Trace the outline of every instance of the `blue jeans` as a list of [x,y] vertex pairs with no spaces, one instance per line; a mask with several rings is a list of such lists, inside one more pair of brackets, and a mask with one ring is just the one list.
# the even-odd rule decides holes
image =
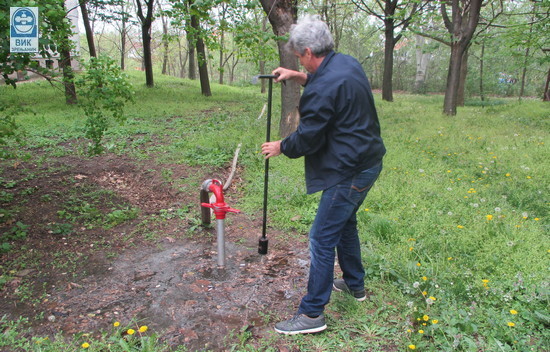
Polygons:
[[319,315],[324,311],[324,307],[330,300],[334,275],[335,247],[337,252],[339,265],[343,272],[343,278],[350,289],[355,291],[364,289],[364,269],[362,264],[360,244],[358,235],[356,213],[382,170],[382,164],[380,163],[323,191],[319,204],[316,216],[309,234],[310,266],[307,293],[303,298],[298,309],[298,314],[305,314],[311,316]]

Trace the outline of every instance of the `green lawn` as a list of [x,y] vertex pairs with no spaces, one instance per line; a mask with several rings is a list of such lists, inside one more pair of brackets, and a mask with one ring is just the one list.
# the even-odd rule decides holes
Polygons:
[[[484,107],[476,103],[460,108],[456,117],[442,115],[442,96],[421,96],[397,94],[393,103],[382,102],[379,95],[375,96],[387,151],[383,172],[359,212],[360,229],[370,300],[360,303],[336,293],[327,309],[329,329],[323,333],[309,336],[252,338],[248,332],[238,332],[239,342],[232,347],[235,351],[277,350],[277,346],[285,345],[300,351],[404,351],[414,349],[425,351],[542,351],[550,346],[550,314],[548,310],[550,240],[548,234],[549,183],[548,140],[550,105],[537,100],[495,99]],[[154,158],[171,163],[217,165],[230,163],[237,144],[242,143],[241,159],[244,182],[242,210],[260,209],[262,205],[263,160],[259,153],[260,145],[265,136],[265,119],[257,119],[266,98],[258,92],[258,87],[230,87],[213,85],[213,97],[201,97],[198,82],[157,76],[156,88],[148,89],[137,83],[142,77],[132,74],[136,92],[135,102],[126,108],[127,122],[123,125],[113,125],[105,135],[104,144],[107,152],[138,158]],[[76,153],[87,158],[83,112],[77,107],[64,105],[61,91],[44,82],[21,85],[17,90],[0,86],[0,103],[17,108],[16,122],[20,125],[22,146],[10,141],[2,153],[5,160],[32,160],[46,163],[48,158]],[[270,187],[270,225],[286,231],[290,241],[302,241],[314,217],[318,195],[305,196],[302,161],[279,157],[271,160]],[[35,336],[29,351],[77,351],[79,345],[70,342],[64,347]],[[11,327],[0,334],[0,347],[24,343],[17,328]],[[143,341],[132,350],[161,350],[152,341]],[[273,120],[278,121],[278,92],[276,88]],[[93,345],[89,350],[122,351],[127,347],[102,349]],[[108,333],[96,346],[107,346]],[[3,326],[21,325],[4,321]],[[69,141],[77,147],[66,148]]]

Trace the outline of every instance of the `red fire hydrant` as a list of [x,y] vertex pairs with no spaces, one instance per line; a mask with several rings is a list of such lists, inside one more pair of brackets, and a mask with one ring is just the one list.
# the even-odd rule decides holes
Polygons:
[[[210,179],[203,182],[201,189],[201,204],[202,207],[213,209],[216,218],[217,232],[218,262],[218,267],[225,267],[225,250],[224,227],[224,223],[225,217],[227,212],[236,213],[240,213],[240,210],[234,209],[230,207],[225,203],[223,193],[223,185],[218,179]],[[202,201],[205,200],[204,194],[208,195],[208,192],[212,192],[215,196],[215,203],[207,203]],[[206,222],[203,215],[203,223]],[[209,215],[208,217],[208,223],[209,221]],[[206,199],[208,199],[207,195]]]

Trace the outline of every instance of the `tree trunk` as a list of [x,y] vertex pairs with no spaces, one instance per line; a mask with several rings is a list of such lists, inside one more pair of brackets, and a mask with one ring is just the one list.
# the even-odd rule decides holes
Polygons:
[[75,85],[74,80],[75,75],[71,65],[71,58],[70,47],[68,44],[70,40],[67,35],[64,39],[65,43],[61,45],[60,50],[60,61],[59,63],[63,73],[63,82],[65,91],[66,105],[72,105],[77,103],[77,98]]
[[483,40],[481,48],[480,61],[480,75],[479,84],[480,96],[481,102],[485,100],[483,79],[484,71],[484,59],[485,47],[485,43]]
[[[191,81],[196,79],[196,73],[195,69],[196,65],[195,48],[193,39],[188,39],[188,55],[189,59],[188,66],[188,77]],[[188,36],[190,35],[189,33]]]
[[393,102],[393,88],[392,83],[393,75],[394,53],[395,42],[394,41],[394,28],[393,19],[388,19],[384,21],[385,23],[385,35],[384,58],[384,69],[383,73],[382,94],[382,99],[389,102]]
[[[300,96],[300,85],[293,81],[281,85],[281,97],[282,101],[281,112],[281,117],[279,125],[279,134],[281,138],[285,138],[297,129],[299,121],[299,116],[298,107]],[[282,37],[289,32],[291,25],[297,20],[297,0],[261,0],[262,6],[272,26],[275,35]],[[286,50],[286,41],[278,40],[278,47],[280,62],[280,66],[294,70],[298,70],[298,61],[294,54]]]
[[153,14],[154,4],[154,0],[143,0],[147,7],[147,12],[144,17],[143,12],[141,5],[141,0],[136,0],[138,16],[141,22],[142,33],[143,49],[143,63],[145,71],[146,79],[146,87],[154,87],[153,70],[152,56],[151,47],[151,30]]
[[424,52],[424,47],[427,39],[419,35],[416,35],[416,72],[414,88],[414,92],[417,94],[422,94],[426,93],[425,85],[428,65],[430,60],[431,54]]
[[544,93],[543,97],[543,101],[550,101],[550,92],[549,88],[550,84],[550,68],[549,70],[547,76]]
[[[461,0],[452,0],[452,21],[448,16],[445,2],[441,2],[441,12],[446,26],[451,36],[451,41],[450,45],[451,51],[443,111],[447,115],[456,115],[456,109],[458,102],[460,78],[463,56],[469,45],[479,21],[480,11],[483,0],[471,0],[467,1]],[[462,2],[463,8],[461,7]]]
[[200,24],[198,19],[196,15],[191,15],[191,26],[196,34],[195,35],[195,42],[197,54],[198,63],[199,71],[199,76],[201,87],[201,93],[205,96],[212,96],[210,88],[208,72],[206,51],[204,42],[200,33]]
[[163,29],[163,36],[162,40],[163,46],[163,54],[162,69],[161,74],[165,75],[167,74],[168,56],[169,49],[168,34],[168,22],[164,15],[162,15],[162,9],[160,9],[161,11],[161,17]]
[[219,75],[219,84],[222,85],[224,84],[224,39],[225,33],[223,29],[222,29],[220,34],[220,38],[219,59],[219,69],[218,67]]
[[462,57],[460,72],[460,77],[458,90],[457,97],[457,106],[459,106],[463,107],[465,104],[465,92],[466,80],[468,69],[467,70],[468,64],[468,49],[466,49],[463,54]]
[[83,23],[85,30],[90,56],[91,57],[97,57],[97,55],[94,41],[93,30],[92,30],[86,5],[86,0],[79,0],[79,4],[81,11]]
[[451,50],[451,57],[450,57],[445,95],[444,102],[444,113],[452,116],[456,115],[457,100],[460,77],[460,71],[462,59],[462,53],[460,53],[460,49],[458,43],[453,43]]
[[125,65],[126,45],[127,39],[126,26],[126,22],[124,18],[122,21],[121,40],[121,51],[120,49],[121,59],[120,64],[121,70],[125,70]]

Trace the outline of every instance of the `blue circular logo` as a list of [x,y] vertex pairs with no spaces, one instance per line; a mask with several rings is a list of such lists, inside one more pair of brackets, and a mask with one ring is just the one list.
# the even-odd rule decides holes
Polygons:
[[31,33],[37,24],[36,19],[34,13],[27,8],[20,8],[13,13],[12,20],[12,25],[15,30],[17,34],[31,34]]

